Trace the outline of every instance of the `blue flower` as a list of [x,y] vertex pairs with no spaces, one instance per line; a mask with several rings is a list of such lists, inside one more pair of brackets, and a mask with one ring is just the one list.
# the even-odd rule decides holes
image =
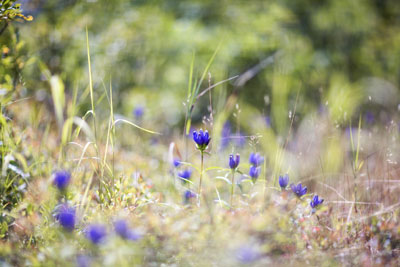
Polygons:
[[74,208],[68,207],[69,206],[65,204],[60,207],[56,215],[56,219],[58,220],[60,224],[65,230],[70,231],[74,230],[76,221],[76,217],[75,210]]
[[279,176],[279,184],[282,189],[285,189],[287,186],[289,182],[289,178],[288,174],[283,175],[285,176]]
[[191,198],[195,198],[197,195],[193,192],[189,190],[186,190],[184,194],[184,199],[187,204],[189,202]]
[[175,167],[179,167],[181,163],[179,159],[174,159],[173,164]]
[[295,184],[291,184],[291,188],[293,192],[294,193],[295,193],[297,197],[300,197],[306,194],[307,190],[307,187],[305,186],[303,187],[300,182],[297,186]]
[[183,170],[179,172],[178,171],[178,176],[183,179],[181,180],[185,183],[186,183],[188,179],[189,181],[192,173],[193,172],[189,169],[184,169],[186,170]]
[[225,149],[229,144],[231,140],[230,141],[231,129],[231,125],[229,121],[227,121],[223,126],[221,134],[221,149]]
[[233,154],[230,154],[229,159],[229,167],[232,169],[236,169],[238,167],[240,160],[240,155],[238,154],[237,153],[235,157]]
[[257,260],[262,256],[260,254],[254,247],[250,246],[244,246],[238,249],[237,250],[235,254],[238,261],[239,260],[241,263],[246,264],[252,263]]
[[105,226],[100,224],[92,224],[86,228],[86,238],[90,240],[92,243],[97,244],[101,243],[105,238],[107,234],[107,232]]
[[249,161],[252,165],[257,167],[258,166],[264,161],[264,158],[262,157],[257,153],[251,153],[249,157]]
[[319,199],[318,195],[315,195],[310,203],[310,205],[313,209],[317,207],[321,204],[323,203],[324,199]]
[[114,224],[114,228],[116,233],[122,238],[128,240],[135,241],[140,239],[141,238],[140,234],[133,230],[129,228],[129,227],[126,221],[124,220],[117,220]]
[[207,147],[211,139],[207,130],[203,132],[203,130],[201,130],[197,133],[195,130],[193,133],[193,139],[196,144],[197,148],[201,151],[204,151]]
[[271,128],[271,120],[270,116],[265,116],[265,123],[267,128]]
[[367,111],[365,115],[365,119],[368,124],[373,124],[375,120],[374,114],[370,111]]
[[89,267],[91,262],[91,258],[89,256],[83,255],[78,255],[76,258],[76,262],[78,267]]
[[258,177],[260,173],[260,167],[252,166],[251,166],[249,170],[249,174],[253,181],[254,182]]
[[71,174],[67,171],[58,171],[54,173],[54,178],[53,182],[56,187],[60,190],[65,190],[68,185],[71,179]]
[[133,113],[136,118],[137,119],[141,119],[143,117],[144,113],[144,107],[142,106],[138,106],[134,108]]

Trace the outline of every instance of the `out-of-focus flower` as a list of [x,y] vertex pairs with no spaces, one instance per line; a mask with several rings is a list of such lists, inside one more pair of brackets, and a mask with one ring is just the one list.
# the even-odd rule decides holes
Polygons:
[[190,200],[191,199],[196,197],[197,195],[193,192],[189,190],[186,190],[184,193],[184,199],[187,204]]
[[91,263],[91,260],[89,256],[83,255],[77,255],[76,259],[76,263],[78,267],[89,267]]
[[181,163],[179,159],[175,159],[173,160],[173,164],[175,167],[179,167]]
[[255,181],[258,177],[260,173],[260,167],[252,166],[251,166],[249,170],[249,174],[253,181],[254,183]]
[[286,189],[287,186],[289,182],[289,178],[288,174],[283,175],[285,176],[279,176],[279,184],[282,189]]
[[293,192],[294,193],[295,193],[298,198],[299,196],[299,198],[307,193],[307,188],[305,185],[304,188],[300,182],[297,186],[295,184],[291,184],[291,188]]
[[138,106],[134,108],[133,113],[136,119],[138,119],[138,120],[142,118],[144,114],[145,109],[144,108],[143,106]]
[[236,169],[238,167],[240,160],[240,156],[241,155],[237,154],[235,156],[232,154],[230,154],[229,159],[229,167],[232,169]]
[[124,220],[117,220],[114,224],[114,228],[116,233],[122,238],[128,240],[135,241],[140,239],[141,237],[141,235],[132,229],[130,229],[126,221]]
[[199,132],[194,131],[193,134],[193,139],[196,144],[197,148],[201,151],[203,151],[207,148],[209,143],[211,139],[207,130],[203,132],[202,128]]
[[189,169],[184,169],[186,170],[183,170],[179,172],[178,173],[178,177],[182,178],[182,180],[185,184],[186,183],[188,179],[189,181],[192,173],[193,172]]
[[258,166],[264,161],[264,158],[257,153],[251,153],[249,157],[249,161],[252,165],[257,167]]
[[231,129],[231,125],[229,121],[227,121],[223,126],[221,133],[221,148],[222,150],[226,148],[229,144],[231,140],[230,141]]
[[58,171],[54,173],[54,177],[53,182],[56,187],[60,190],[62,190],[66,189],[66,188],[70,182],[71,178],[71,174],[67,171],[61,170],[63,171]]
[[239,135],[234,136],[234,140],[236,144],[238,147],[242,147],[245,146],[246,142],[246,137],[241,133],[237,134]]
[[375,120],[374,114],[370,111],[367,111],[365,114],[365,119],[368,124],[373,124]]
[[60,224],[65,230],[70,231],[74,230],[76,221],[76,216],[75,209],[65,204],[65,205],[60,206],[60,207],[56,215],[56,219],[58,220]]
[[270,128],[271,126],[271,120],[270,116],[265,116],[265,123],[267,128]]
[[311,208],[315,209],[316,208],[321,204],[323,203],[324,199],[320,198],[322,199],[319,199],[318,195],[315,195],[311,201],[310,204]]
[[236,250],[236,259],[242,263],[245,264],[249,264],[254,262],[260,258],[261,256],[258,250],[257,251],[254,247],[248,246],[243,246]]
[[98,224],[91,224],[93,225],[89,225],[86,229],[86,238],[95,244],[100,244],[105,238],[107,234],[106,228],[104,225]]

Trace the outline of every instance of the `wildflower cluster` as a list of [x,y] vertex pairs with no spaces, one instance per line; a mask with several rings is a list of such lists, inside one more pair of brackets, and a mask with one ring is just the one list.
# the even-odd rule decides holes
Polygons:
[[71,175],[68,171],[62,170],[54,173],[54,175],[53,184],[61,191],[65,190],[69,184],[71,179]]
[[[299,198],[303,197],[307,192],[307,187],[302,185],[303,184],[299,183],[296,185],[292,183],[290,187],[293,193]],[[279,184],[281,188],[282,191],[285,190],[289,183],[289,178],[288,174],[283,175],[285,176],[279,176]],[[313,199],[311,200],[310,205],[314,212],[317,207],[323,203],[324,199],[319,199],[319,195],[314,195]]]
[[249,170],[249,175],[254,183],[256,181],[260,174],[261,168],[260,166],[264,160],[264,158],[257,153],[251,153],[249,159],[251,166]]
[[197,148],[202,152],[206,150],[209,144],[211,139],[207,130],[203,132],[203,131],[201,128],[199,132],[194,131],[193,134],[193,139],[196,144]]

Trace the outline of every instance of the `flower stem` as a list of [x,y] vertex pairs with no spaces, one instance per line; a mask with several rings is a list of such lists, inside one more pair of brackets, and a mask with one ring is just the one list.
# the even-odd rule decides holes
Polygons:
[[231,187],[231,191],[230,204],[232,210],[233,207],[233,203],[234,187],[234,176],[235,170],[232,170],[232,180]]
[[200,174],[199,189],[198,195],[199,199],[199,204],[200,206],[200,202],[202,191],[202,185],[203,169],[204,153],[203,151],[199,151],[201,152],[201,165]]

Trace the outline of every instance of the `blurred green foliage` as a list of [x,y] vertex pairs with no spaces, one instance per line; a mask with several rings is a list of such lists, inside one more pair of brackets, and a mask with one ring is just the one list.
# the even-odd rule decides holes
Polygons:
[[[85,26],[89,28],[95,87],[99,96],[103,93],[102,82],[112,80],[117,110],[129,115],[134,105],[152,100],[157,92],[158,102],[168,102],[167,107],[178,106],[170,112],[172,117],[180,115],[179,120],[167,119],[171,124],[182,123],[184,118],[181,104],[186,92],[192,53],[196,54],[195,75],[199,76],[218,44],[221,43],[221,48],[210,70],[212,82],[217,82],[232,76],[244,73],[278,51],[273,63],[262,67],[240,88],[233,83],[214,89],[215,98],[221,95],[220,90],[236,91],[246,103],[256,106],[259,111],[273,116],[273,127],[281,134],[287,132],[289,111],[293,108],[297,93],[299,97],[298,113],[305,114],[339,95],[344,94],[349,97],[341,100],[333,106],[332,119],[340,121],[345,117],[350,118],[362,102],[365,91],[358,83],[367,77],[378,77],[397,86],[400,81],[400,49],[397,44],[400,37],[400,2],[391,0],[329,0],[325,1],[307,0],[236,1],[127,1],[121,0],[73,1],[45,1],[35,0],[22,3],[26,12],[35,16],[35,21],[21,28],[32,58],[43,62],[53,75],[60,75],[70,96],[74,87],[84,88],[88,85],[85,40]],[[49,84],[44,78],[36,63],[25,68],[26,89],[38,91],[42,90],[50,96]],[[206,108],[206,97],[194,115],[199,121]],[[162,107],[152,107],[154,113]],[[350,99],[354,94],[358,97]]]

